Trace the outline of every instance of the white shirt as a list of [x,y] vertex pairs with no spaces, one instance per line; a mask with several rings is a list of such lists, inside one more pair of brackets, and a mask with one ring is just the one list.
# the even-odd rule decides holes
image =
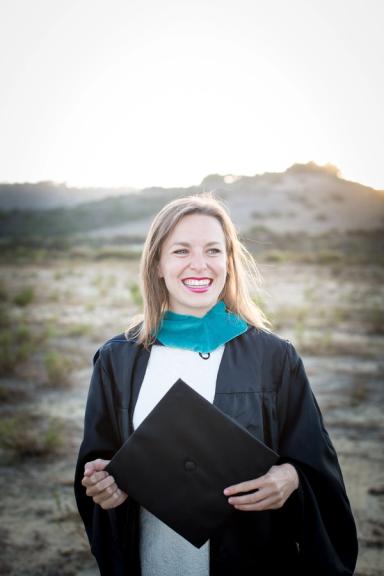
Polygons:
[[[214,399],[218,371],[224,350],[224,344],[212,352],[207,360],[203,358],[196,352],[177,348],[155,345],[152,348],[143,382],[141,386],[133,417],[133,425],[135,430],[176,381],[180,378],[210,402]],[[209,542],[198,549],[141,506],[140,513],[140,551],[142,576],[209,576]]]

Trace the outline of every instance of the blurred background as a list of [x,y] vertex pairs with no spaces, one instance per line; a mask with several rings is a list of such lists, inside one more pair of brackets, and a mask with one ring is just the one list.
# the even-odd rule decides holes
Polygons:
[[1,495],[0,572],[12,576],[93,576],[97,573],[74,502],[72,483],[94,353],[104,341],[124,330],[130,317],[141,310],[138,268],[143,242],[154,214],[169,200],[183,195],[211,191],[226,204],[244,243],[255,256],[264,282],[252,295],[271,320],[273,331],[294,343],[302,357],[340,461],[357,524],[360,546],[357,576],[384,575],[383,375],[384,293],[384,151],[383,8],[382,0],[235,0],[108,0],[2,0],[0,7],[0,248],[0,491]]

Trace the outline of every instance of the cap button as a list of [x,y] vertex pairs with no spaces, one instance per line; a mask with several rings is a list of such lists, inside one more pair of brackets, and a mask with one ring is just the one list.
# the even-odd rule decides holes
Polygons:
[[184,464],[185,470],[187,471],[191,471],[195,470],[196,466],[195,462],[194,462],[191,460],[186,460]]

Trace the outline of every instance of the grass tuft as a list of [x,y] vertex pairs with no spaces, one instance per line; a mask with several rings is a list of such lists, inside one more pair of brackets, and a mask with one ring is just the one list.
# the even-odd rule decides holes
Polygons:
[[35,292],[33,287],[27,287],[22,290],[14,297],[13,302],[18,306],[23,307],[27,306],[33,302],[35,298]]
[[48,385],[53,386],[64,387],[70,385],[70,377],[72,370],[72,364],[70,359],[55,351],[51,351],[46,353],[44,357],[44,364],[47,375],[47,381]]
[[137,283],[132,283],[129,288],[131,294],[131,298],[134,305],[140,308],[142,307],[143,303],[141,292],[139,287]]
[[0,422],[0,446],[5,449],[11,452],[14,458],[20,459],[24,457],[44,457],[56,453],[63,443],[63,422],[57,419],[51,418],[43,419],[34,414],[27,412],[15,416],[3,418]]

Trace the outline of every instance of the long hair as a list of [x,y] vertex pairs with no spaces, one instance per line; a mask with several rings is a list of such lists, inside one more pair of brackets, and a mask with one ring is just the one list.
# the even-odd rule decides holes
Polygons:
[[198,195],[187,196],[172,201],[165,205],[155,217],[150,227],[143,249],[140,265],[140,287],[143,298],[143,314],[133,317],[124,333],[127,339],[134,338],[146,347],[150,346],[155,340],[164,312],[168,309],[169,301],[169,295],[163,278],[158,278],[158,266],[164,241],[181,219],[188,215],[195,214],[201,214],[214,217],[220,222],[225,236],[227,259],[227,276],[225,284],[219,298],[223,300],[228,310],[239,316],[249,324],[261,329],[268,330],[269,322],[262,311],[251,298],[250,291],[252,283],[257,290],[261,281],[261,277],[253,257],[239,239],[234,225],[224,205],[209,192]]

